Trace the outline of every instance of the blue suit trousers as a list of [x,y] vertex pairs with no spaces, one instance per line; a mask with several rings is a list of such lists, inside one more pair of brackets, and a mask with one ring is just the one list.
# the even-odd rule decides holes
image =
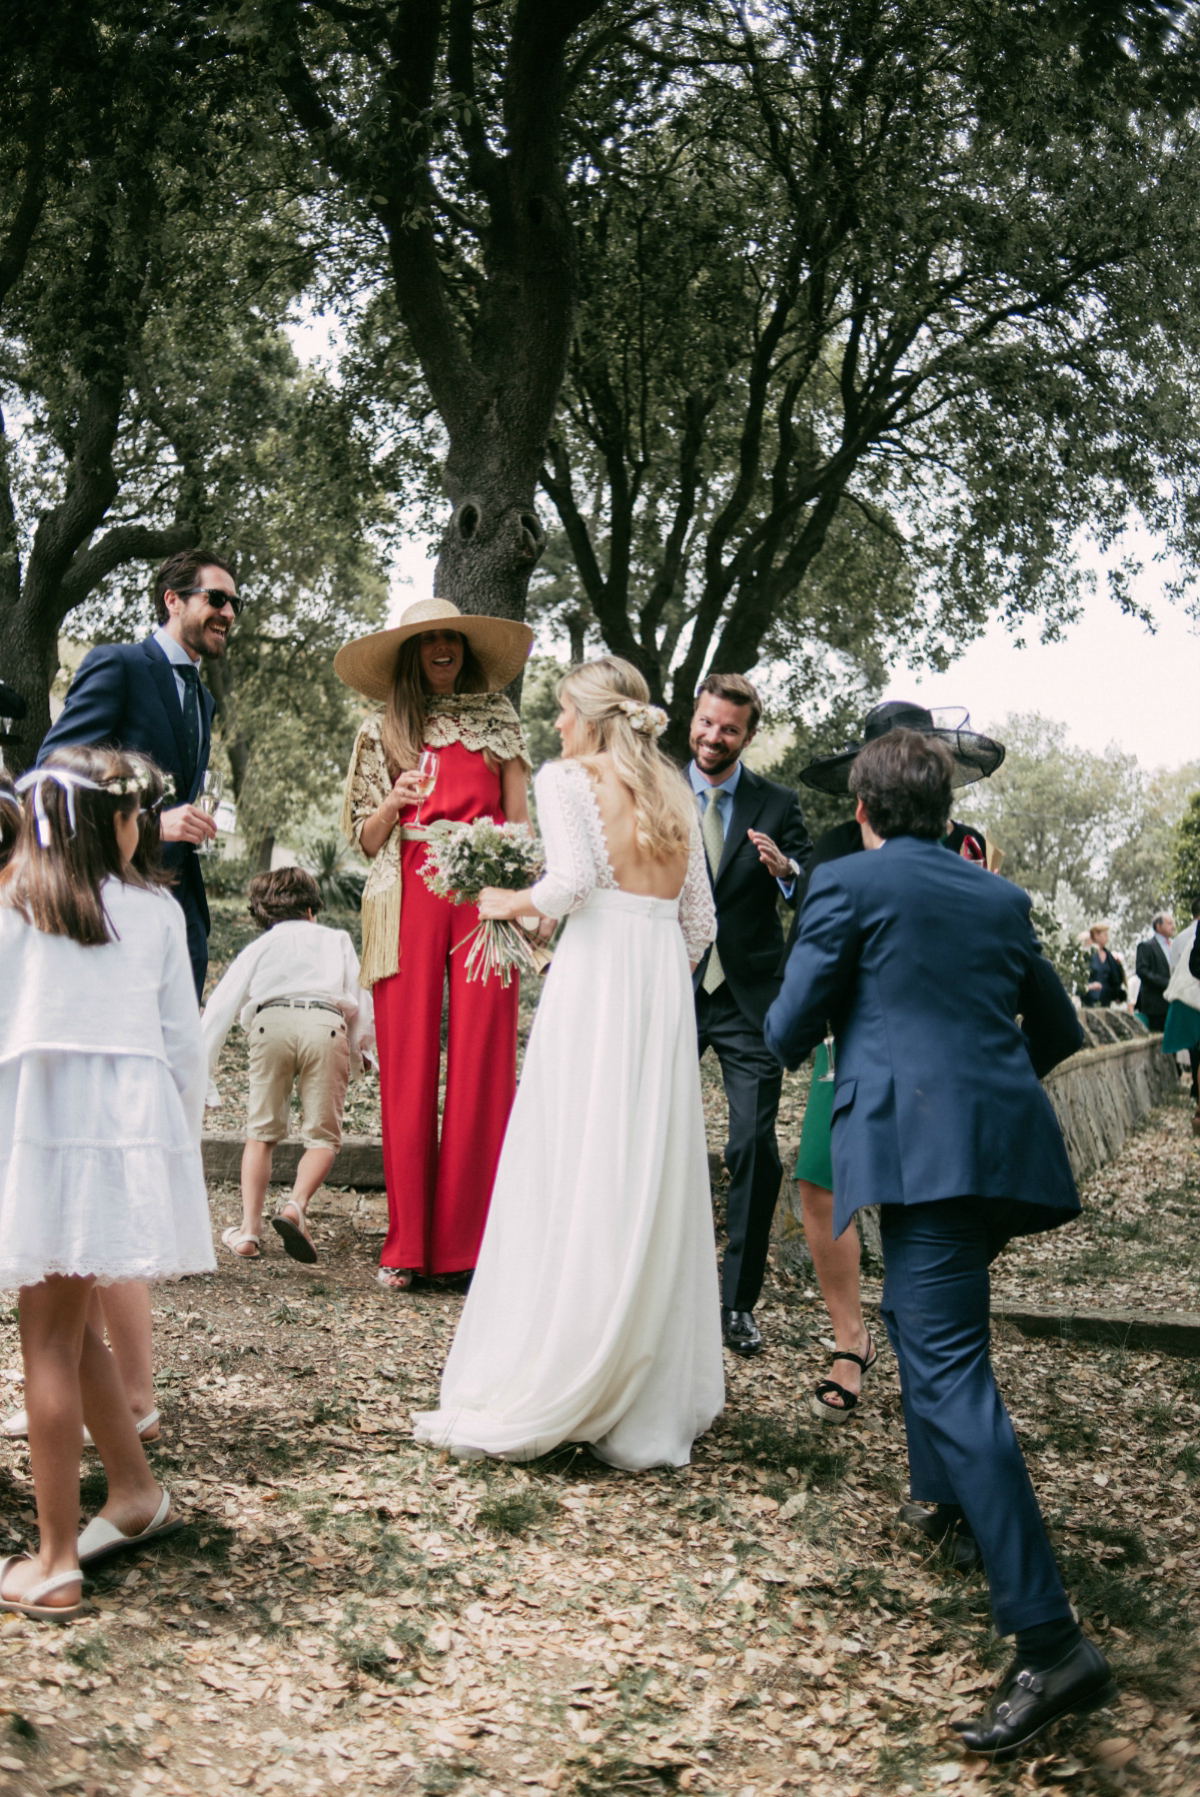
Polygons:
[[1020,1446],[996,1384],[990,1357],[990,1262],[1009,1236],[1003,1202],[966,1198],[912,1205],[892,1203],[880,1207],[885,1272],[881,1311],[900,1371],[913,1500],[959,1504],[982,1553],[989,1582],[994,1624],[1001,1636],[1071,1615],[1070,1609]]

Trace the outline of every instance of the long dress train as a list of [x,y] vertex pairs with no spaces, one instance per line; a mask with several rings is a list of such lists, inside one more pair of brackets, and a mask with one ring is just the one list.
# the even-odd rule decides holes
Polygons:
[[536,777],[537,803],[549,870],[533,894],[540,912],[569,918],[546,982],[501,1156],[478,1266],[445,1370],[439,1410],[414,1417],[416,1439],[455,1451],[528,1460],[566,1441],[585,1441],[602,1460],[626,1469],[688,1463],[693,1439],[709,1427],[724,1402],[719,1306],[692,988],[688,965],[715,936],[715,913],[697,824],[682,894],[672,901],[633,895],[616,888],[590,778],[579,762],[547,764]]

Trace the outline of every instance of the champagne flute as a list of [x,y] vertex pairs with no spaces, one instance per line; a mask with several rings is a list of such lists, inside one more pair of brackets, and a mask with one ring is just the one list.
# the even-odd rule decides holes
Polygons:
[[827,1071],[821,1075],[818,1083],[834,1082],[835,1078],[835,1041],[831,1026],[827,1025],[827,1033],[823,1040],[827,1056]]
[[436,751],[425,749],[420,752],[415,771],[418,778],[418,802],[415,820],[415,827],[419,827],[421,822],[421,812],[424,801],[432,793],[437,780],[440,763],[440,756]]
[[[205,773],[202,785],[202,790],[197,800],[198,807],[215,820],[223,795],[223,779],[220,773],[210,768]],[[203,842],[198,849],[201,854],[207,855],[217,852],[217,839],[214,837]]]

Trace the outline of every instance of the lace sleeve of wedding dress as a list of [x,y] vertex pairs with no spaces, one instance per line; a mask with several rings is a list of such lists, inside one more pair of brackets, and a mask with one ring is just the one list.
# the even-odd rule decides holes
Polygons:
[[693,817],[687,873],[679,902],[679,919],[689,962],[696,963],[717,934],[716,911],[699,822]]
[[542,915],[560,919],[579,909],[595,887],[611,885],[598,814],[585,769],[570,762],[546,763],[534,778],[538,825],[545,849],[546,872],[532,889],[532,901]]

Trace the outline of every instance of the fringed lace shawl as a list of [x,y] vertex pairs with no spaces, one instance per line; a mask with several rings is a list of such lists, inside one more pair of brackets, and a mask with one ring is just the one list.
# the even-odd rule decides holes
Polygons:
[[[461,694],[427,699],[424,743],[435,750],[460,741],[470,752],[490,752],[499,763],[520,759],[529,770],[531,762],[517,713],[502,694]],[[395,826],[372,861],[362,899],[362,950],[360,982],[365,989],[398,972],[401,895],[401,826]],[[346,783],[341,827],[345,835],[360,847],[362,826],[384,801],[392,787],[382,743],[382,712],[374,712],[363,722],[355,742]]]

